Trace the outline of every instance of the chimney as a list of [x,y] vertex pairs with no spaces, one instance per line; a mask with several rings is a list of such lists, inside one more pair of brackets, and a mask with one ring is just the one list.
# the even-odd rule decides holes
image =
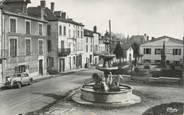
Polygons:
[[53,2],[51,2],[51,11],[54,12],[55,7],[55,3]]
[[147,36],[147,41],[149,41],[149,36]]
[[62,12],[61,17],[64,19],[66,19],[66,12]]
[[47,7],[46,6],[46,1],[45,0],[41,0],[40,2],[40,6],[43,8]]
[[54,11],[54,15],[58,17],[59,19],[61,16],[61,11]]
[[41,12],[41,19],[44,19],[45,13],[46,1],[45,0],[41,0],[40,2]]
[[93,28],[93,32],[95,32],[96,34],[97,30],[97,26],[94,26]]

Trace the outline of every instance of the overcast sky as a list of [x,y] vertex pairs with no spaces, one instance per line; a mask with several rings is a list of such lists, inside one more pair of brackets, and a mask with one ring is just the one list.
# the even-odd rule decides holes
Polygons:
[[[50,9],[50,2],[55,2],[55,10],[62,10],[67,12],[69,16],[75,20],[83,23],[87,29],[92,29],[93,25],[97,25],[99,31],[103,33],[108,29],[108,20],[111,19],[112,21],[112,31],[115,33],[122,33],[126,35],[144,34],[145,33],[151,36],[158,37],[163,35],[167,35],[173,37],[181,39],[184,34],[184,0],[46,0],[46,4]],[[40,0],[32,0],[31,6],[36,6],[40,4]]]

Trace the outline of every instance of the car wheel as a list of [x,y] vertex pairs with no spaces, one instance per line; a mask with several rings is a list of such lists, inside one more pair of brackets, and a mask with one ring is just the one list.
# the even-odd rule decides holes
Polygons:
[[18,88],[21,88],[22,86],[20,82],[18,82],[17,85]]

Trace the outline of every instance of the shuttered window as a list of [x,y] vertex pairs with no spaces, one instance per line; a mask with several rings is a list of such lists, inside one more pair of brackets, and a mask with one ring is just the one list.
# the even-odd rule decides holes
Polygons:
[[31,55],[31,40],[30,39],[26,39],[26,55]]
[[16,57],[17,55],[17,39],[10,39],[10,57]]
[[26,21],[26,34],[31,34],[31,25],[29,21]]
[[11,18],[10,21],[10,32],[15,33],[16,33],[16,25],[17,27],[16,23],[16,19]]
[[39,35],[43,35],[43,29],[41,28],[43,28],[42,24],[39,24]]
[[39,55],[43,55],[43,41],[41,40],[39,40]]

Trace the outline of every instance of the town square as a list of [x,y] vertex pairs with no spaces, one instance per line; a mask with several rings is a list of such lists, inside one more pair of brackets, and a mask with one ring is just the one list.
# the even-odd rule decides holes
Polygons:
[[156,1],[152,0],[90,0],[1,0],[0,3],[0,98],[0,115],[104,115],[184,115],[184,17],[184,1],[160,0]]

